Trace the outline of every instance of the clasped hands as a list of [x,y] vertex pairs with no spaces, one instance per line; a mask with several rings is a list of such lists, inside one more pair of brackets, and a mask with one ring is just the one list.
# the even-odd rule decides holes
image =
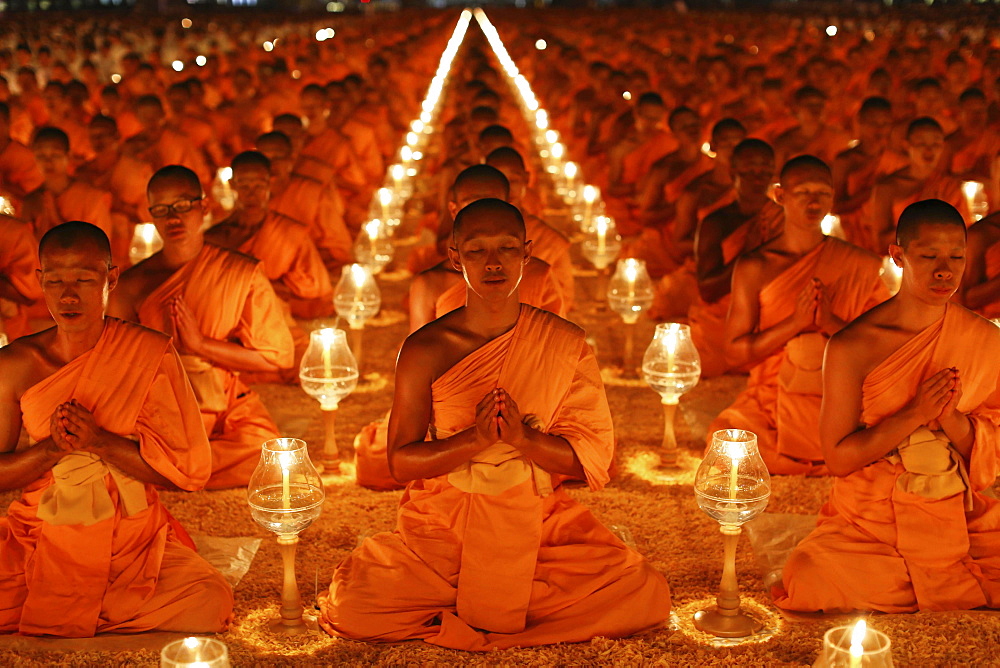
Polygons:
[[960,419],[964,419],[964,415],[958,411],[957,407],[962,395],[962,388],[960,374],[957,368],[944,368],[920,384],[916,394],[904,408],[921,424],[933,428],[940,426],[945,432]]
[[813,327],[821,331],[831,334],[840,328],[840,321],[832,312],[832,296],[831,292],[820,279],[814,277],[807,284],[798,297],[793,318],[799,326],[799,331]]
[[528,427],[524,424],[522,415],[515,401],[503,388],[496,388],[484,396],[477,406],[475,428],[477,439],[482,446],[487,447],[499,441],[506,443],[517,448],[525,438],[525,431]]
[[99,452],[105,441],[106,431],[98,426],[92,413],[79,403],[75,398],[58,406],[50,418],[50,430],[52,441],[59,450],[65,452],[82,451]]
[[179,352],[200,355],[205,338],[200,329],[193,313],[182,296],[177,296],[169,301],[169,314],[176,345]]

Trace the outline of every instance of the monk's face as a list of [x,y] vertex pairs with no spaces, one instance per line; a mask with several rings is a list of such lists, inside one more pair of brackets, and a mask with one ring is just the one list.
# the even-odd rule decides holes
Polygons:
[[257,143],[256,148],[270,160],[271,165],[272,178],[286,178],[291,172],[294,165],[291,154],[290,148],[283,142],[268,140]]
[[33,143],[32,148],[37,165],[46,178],[65,175],[68,173],[69,163],[69,154],[59,142],[46,139]]
[[46,305],[59,329],[71,332],[84,331],[103,319],[110,291],[116,286],[119,272],[118,267],[110,267],[106,256],[102,255],[95,243],[87,241],[67,249],[59,248],[54,244],[48,246],[40,258],[41,269],[36,271],[43,293]]
[[721,159],[725,163],[730,161],[735,147],[746,138],[746,132],[737,128],[724,128],[712,136],[712,150],[716,153],[717,159]]
[[164,122],[164,113],[162,108],[154,104],[145,104],[136,108],[136,117],[144,131],[158,131]]
[[118,144],[118,135],[114,128],[107,124],[103,123],[96,123],[88,127],[88,132],[92,148],[98,154],[117,149]]
[[967,100],[961,104],[960,113],[961,124],[966,132],[980,130],[986,127],[988,119],[988,106],[985,100],[972,98]]
[[663,129],[665,127],[666,115],[665,110],[662,105],[654,104],[643,104],[636,107],[635,122],[635,128],[638,133],[643,134]]
[[701,122],[698,116],[692,113],[682,113],[675,116],[671,125],[671,129],[678,143],[682,145],[701,144]]
[[785,209],[786,222],[791,223],[800,222],[809,226],[819,226],[824,217],[829,214],[832,208],[834,193],[832,178],[829,172],[811,167],[805,167],[791,171],[782,182],[775,190],[776,202]]
[[233,169],[232,185],[237,197],[237,208],[251,215],[262,215],[266,212],[270,196],[270,172],[262,166],[254,165],[244,165]]
[[[164,242],[164,247],[181,247],[189,245],[199,246],[202,242],[203,208],[200,189],[180,179],[160,179],[150,188],[148,194],[150,209],[162,205],[170,205],[171,209],[164,215],[159,217],[153,216],[153,221]],[[176,209],[186,209],[190,206],[187,211],[180,212]]]
[[966,234],[964,229],[956,225],[925,223],[918,226],[917,235],[904,248],[894,244],[889,247],[890,254],[896,264],[903,269],[901,290],[928,303],[942,305],[949,301],[959,286],[966,265]]
[[494,216],[481,213],[475,218],[466,218],[454,239],[454,247],[449,248],[449,256],[454,267],[462,272],[469,288],[486,302],[503,301],[512,295],[520,283],[524,265],[530,256],[531,242],[525,242],[523,229],[519,228],[516,221],[506,218],[511,214],[504,212]]
[[507,179],[509,184],[509,200],[512,202],[520,202],[524,195],[527,187],[528,177],[526,170],[517,166],[511,165],[497,166]]
[[796,116],[800,123],[816,124],[822,122],[826,102],[824,98],[816,95],[809,95],[796,104]]
[[944,133],[934,128],[920,128],[911,133],[907,139],[908,154],[912,165],[925,170],[936,168],[944,150]]
[[890,112],[886,110],[873,110],[867,112],[859,118],[859,136],[861,143],[871,146],[878,151],[887,148],[892,126],[892,117]]
[[763,150],[745,150],[738,155],[733,157],[731,168],[731,173],[738,196],[743,197],[763,196],[767,192],[774,180],[775,162],[773,154]]
[[311,93],[307,93],[302,95],[300,99],[300,108],[303,116],[308,119],[310,123],[315,123],[323,121],[329,112],[325,99],[319,95]]
[[300,147],[302,143],[304,130],[300,124],[296,122],[280,122],[273,125],[274,130],[286,135],[290,140],[296,149]]

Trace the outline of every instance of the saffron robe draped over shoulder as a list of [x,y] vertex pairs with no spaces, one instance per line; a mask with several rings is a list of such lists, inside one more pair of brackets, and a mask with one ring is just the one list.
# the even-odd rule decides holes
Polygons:
[[922,382],[945,367],[958,368],[963,390],[957,409],[971,419],[975,441],[967,462],[945,439],[931,444],[937,450],[915,462],[904,453],[915,440],[913,436],[900,444],[900,450],[835,481],[828,501],[821,511],[816,529],[794,550],[784,570],[784,593],[775,602],[786,609],[840,611],[873,610],[891,613],[969,609],[984,606],[1000,608],[1000,502],[980,492],[992,486],[999,472],[1000,442],[1000,331],[996,326],[951,302],[943,318],[926,328],[894,352],[864,379],[862,394],[862,422],[869,428],[901,410],[914,396]]
[[[396,531],[369,537],[336,568],[329,591],[321,596],[322,626],[332,634],[360,640],[391,642],[419,638],[444,647],[473,650],[581,641],[597,636],[622,637],[658,626],[670,615],[669,591],[663,576],[621,542],[561,489],[559,476],[552,476],[500,441],[448,474],[409,483],[400,504]],[[517,326],[466,356],[432,384],[431,438],[443,438],[472,426],[477,403],[497,386],[506,388],[530,423],[567,440],[581,462],[591,489],[600,489],[606,483],[613,450],[613,428],[596,361],[579,328],[549,313],[522,304]]]
[[[34,273],[38,263],[37,256],[37,243],[28,224],[0,213],[0,276],[4,276],[21,295],[36,302],[41,302],[43,297],[40,285]],[[28,310],[25,306],[8,300],[0,299],[0,332],[6,333],[9,340],[31,333],[28,318]]]
[[[822,394],[821,370],[827,336],[817,331],[808,331],[793,337],[785,346],[751,369],[748,385],[729,408],[723,411],[709,427],[709,438],[718,429],[740,428],[755,432],[760,452],[771,473],[826,475],[819,437],[819,413]],[[879,274],[881,264],[877,256],[836,238],[827,238],[762,288],[759,295],[759,332],[768,329],[792,314],[799,294],[814,277],[820,279],[832,295],[832,313],[845,322],[851,321],[889,296]]]
[[[154,486],[140,483],[113,469],[91,453],[73,452],[28,487],[0,521],[0,632],[87,638],[102,632],[140,632],[154,629],[193,632],[217,632],[226,628],[233,606],[232,591],[217,571],[178,539]],[[60,404],[74,399],[93,413],[96,423],[109,432],[137,440],[140,453],[147,464],[182,490],[201,490],[211,472],[211,453],[192,390],[178,356],[165,336],[134,324],[106,317],[105,330],[95,347],[26,391],[20,401],[24,426],[34,443],[49,437],[50,417]]]
[[[292,366],[294,356],[292,337],[283,315],[281,304],[258,262],[248,256],[206,243],[200,253],[149,294],[137,309],[140,323],[170,333],[169,301],[182,295],[193,313],[203,335],[216,340],[237,341],[282,369]],[[257,463],[262,442],[278,436],[277,429],[259,397],[242,382],[237,373],[196,357],[184,355],[183,360],[199,401],[206,431],[212,444],[213,472],[207,488],[222,488],[246,485]]]

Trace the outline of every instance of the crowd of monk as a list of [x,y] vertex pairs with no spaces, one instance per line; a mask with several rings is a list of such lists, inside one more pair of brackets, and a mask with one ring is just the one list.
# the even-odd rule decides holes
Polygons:
[[[597,185],[623,239],[622,257],[642,259],[658,283],[652,317],[689,322],[705,375],[749,374],[746,388],[708,429],[750,429],[771,474],[837,477],[816,529],[796,548],[771,592],[776,605],[793,610],[902,612],[1000,607],[1000,502],[987,495],[1000,467],[1000,329],[986,319],[1000,314],[1000,50],[959,22],[931,34],[924,22],[851,19],[836,41],[815,22],[768,16],[788,30],[763,29],[761,20],[734,25],[732,15],[655,14],[657,21],[582,13],[500,31],[587,181]],[[13,49],[0,49],[0,329],[11,342],[0,353],[0,489],[23,489],[0,523],[0,632],[78,637],[152,630],[219,633],[232,621],[233,593],[161,502],[156,491],[244,487],[277,427],[251,384],[292,382],[308,338],[301,321],[332,314],[332,276],[353,259],[354,242],[454,26],[452,14],[387,15],[373,34],[365,22],[348,20],[319,42],[306,24],[136,26],[93,21],[60,46],[24,28]],[[409,330],[398,356],[391,413],[355,439],[357,483],[375,489],[404,488],[395,531],[368,537],[337,567],[320,602],[322,627],[331,635],[365,641],[425,640],[448,648],[477,650],[625,636],[665,627],[672,603],[666,578],[564,491],[568,480],[599,490],[611,480],[615,432],[595,355],[571,317],[578,305],[568,230],[547,217],[548,186],[534,151],[534,129],[483,35],[473,23],[455,60],[421,176],[427,186],[408,207],[427,242],[410,252]],[[135,226],[150,219],[164,247],[133,264],[128,251]],[[902,271],[898,285],[886,286],[888,262]]]

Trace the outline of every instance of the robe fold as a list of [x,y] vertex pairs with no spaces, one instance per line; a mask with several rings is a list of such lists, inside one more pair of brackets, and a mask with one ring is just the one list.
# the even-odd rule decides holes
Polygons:
[[[192,311],[204,336],[218,340],[237,341],[282,369],[292,367],[294,354],[291,334],[285,322],[280,303],[258,262],[244,255],[206,243],[200,253],[149,294],[137,309],[140,323],[161,331],[171,331],[169,301],[182,295]],[[258,395],[247,387],[236,372],[186,354],[183,359],[201,408],[205,429],[212,445],[213,471],[206,487],[213,489],[246,485],[258,461],[261,445],[264,441],[278,437],[278,431]]]
[[[783,572],[784,591],[775,602],[785,609],[837,611],[872,610],[890,613],[971,609],[984,606],[1000,608],[1000,502],[980,492],[992,486],[997,476],[1000,447],[1000,332],[994,325],[951,302],[943,317],[901,346],[864,378],[862,393],[862,422],[869,428],[896,413],[912,399],[921,383],[944,367],[958,368],[963,390],[957,409],[971,419],[975,442],[966,462],[941,433],[921,428],[887,456],[835,481],[828,501],[822,508],[816,529],[795,548]],[[917,445],[928,450],[913,457],[907,452]]]
[[[987,281],[991,280],[1000,275],[1000,243],[995,243],[986,249],[984,256],[985,272]],[[1000,300],[983,306],[976,310],[981,316],[991,319],[1000,318]]]
[[[223,631],[228,625],[233,605],[232,590],[219,573],[179,539],[153,485],[141,483],[112,469],[92,453],[76,452],[66,454],[54,468],[26,487],[0,522],[0,632],[87,638],[97,633],[159,630],[201,633]],[[75,399],[92,412],[98,424],[108,431],[137,441],[143,460],[182,490],[201,490],[211,472],[211,452],[192,391],[178,357],[167,337],[134,324],[106,317],[105,330],[95,347],[26,391],[20,400],[24,426],[34,443],[49,437],[50,417],[60,404]]]
[[22,217],[32,224],[36,237],[40,238],[53,227],[69,221],[77,220],[91,223],[100,228],[112,239],[113,235],[111,216],[112,195],[106,191],[95,188],[81,181],[73,180],[65,191],[57,195],[43,187],[31,193],[26,201]]
[[[359,640],[390,642],[421,638],[430,643],[455,649],[476,650],[584,641],[596,636],[622,637],[656,627],[669,617],[669,591],[663,576],[619,540],[559,487],[560,477],[548,475],[506,443],[498,442],[449,474],[409,483],[400,504],[396,531],[369,537],[336,568],[329,591],[321,595],[322,627],[331,634]],[[467,355],[432,384],[431,438],[444,438],[473,424],[476,404],[492,389],[502,386],[516,399],[523,414],[541,429],[566,439],[578,456],[592,490],[605,485],[613,452],[613,428],[596,361],[579,328],[549,313],[523,305],[516,327]]]
[[[38,265],[37,255],[37,243],[28,225],[11,217],[0,214],[0,276],[4,276],[22,296],[44,305],[41,288],[34,271]],[[6,334],[9,340],[31,333],[28,316],[28,309],[23,305],[0,298],[0,331]]]
[[339,193],[335,188],[325,186],[319,182],[302,176],[293,175],[281,191],[273,194],[268,207],[273,211],[304,224],[309,228],[309,234],[324,257],[324,261],[336,267],[353,261],[353,241],[345,223],[345,207]]
[[[18,191],[17,195],[23,196],[42,186],[44,178],[35,160],[32,151],[23,144],[12,139],[0,153],[0,185],[16,187]],[[15,205],[21,201],[17,200]]]
[[525,214],[526,238],[532,241],[532,256],[544,261],[551,267],[552,277],[556,284],[564,302],[564,309],[567,313],[573,306],[575,299],[575,289],[569,239],[561,233],[540,219]]
[[[620,185],[627,185],[636,189],[640,188],[643,180],[649,173],[654,164],[675,149],[677,144],[671,132],[663,131],[656,131],[626,153],[622,158]],[[625,197],[605,195],[605,202],[609,216],[615,217],[619,232],[623,235],[627,236],[639,233],[642,229],[636,217],[637,213],[633,197]],[[620,184],[605,183],[604,192],[608,192],[609,187]],[[606,161],[600,161],[606,166]]]
[[[772,474],[826,475],[819,437],[819,414],[822,395],[822,364],[827,336],[818,331],[806,331],[793,338],[782,348],[752,368],[747,386],[730,407],[723,411],[708,428],[709,439],[716,430],[732,428],[746,429],[757,434],[760,453]],[[832,313],[845,322],[851,321],[889,296],[879,274],[881,264],[878,257],[838,239],[828,237],[761,289],[759,296],[759,332],[768,329],[792,314],[799,294],[814,277],[819,278],[832,294]]]

